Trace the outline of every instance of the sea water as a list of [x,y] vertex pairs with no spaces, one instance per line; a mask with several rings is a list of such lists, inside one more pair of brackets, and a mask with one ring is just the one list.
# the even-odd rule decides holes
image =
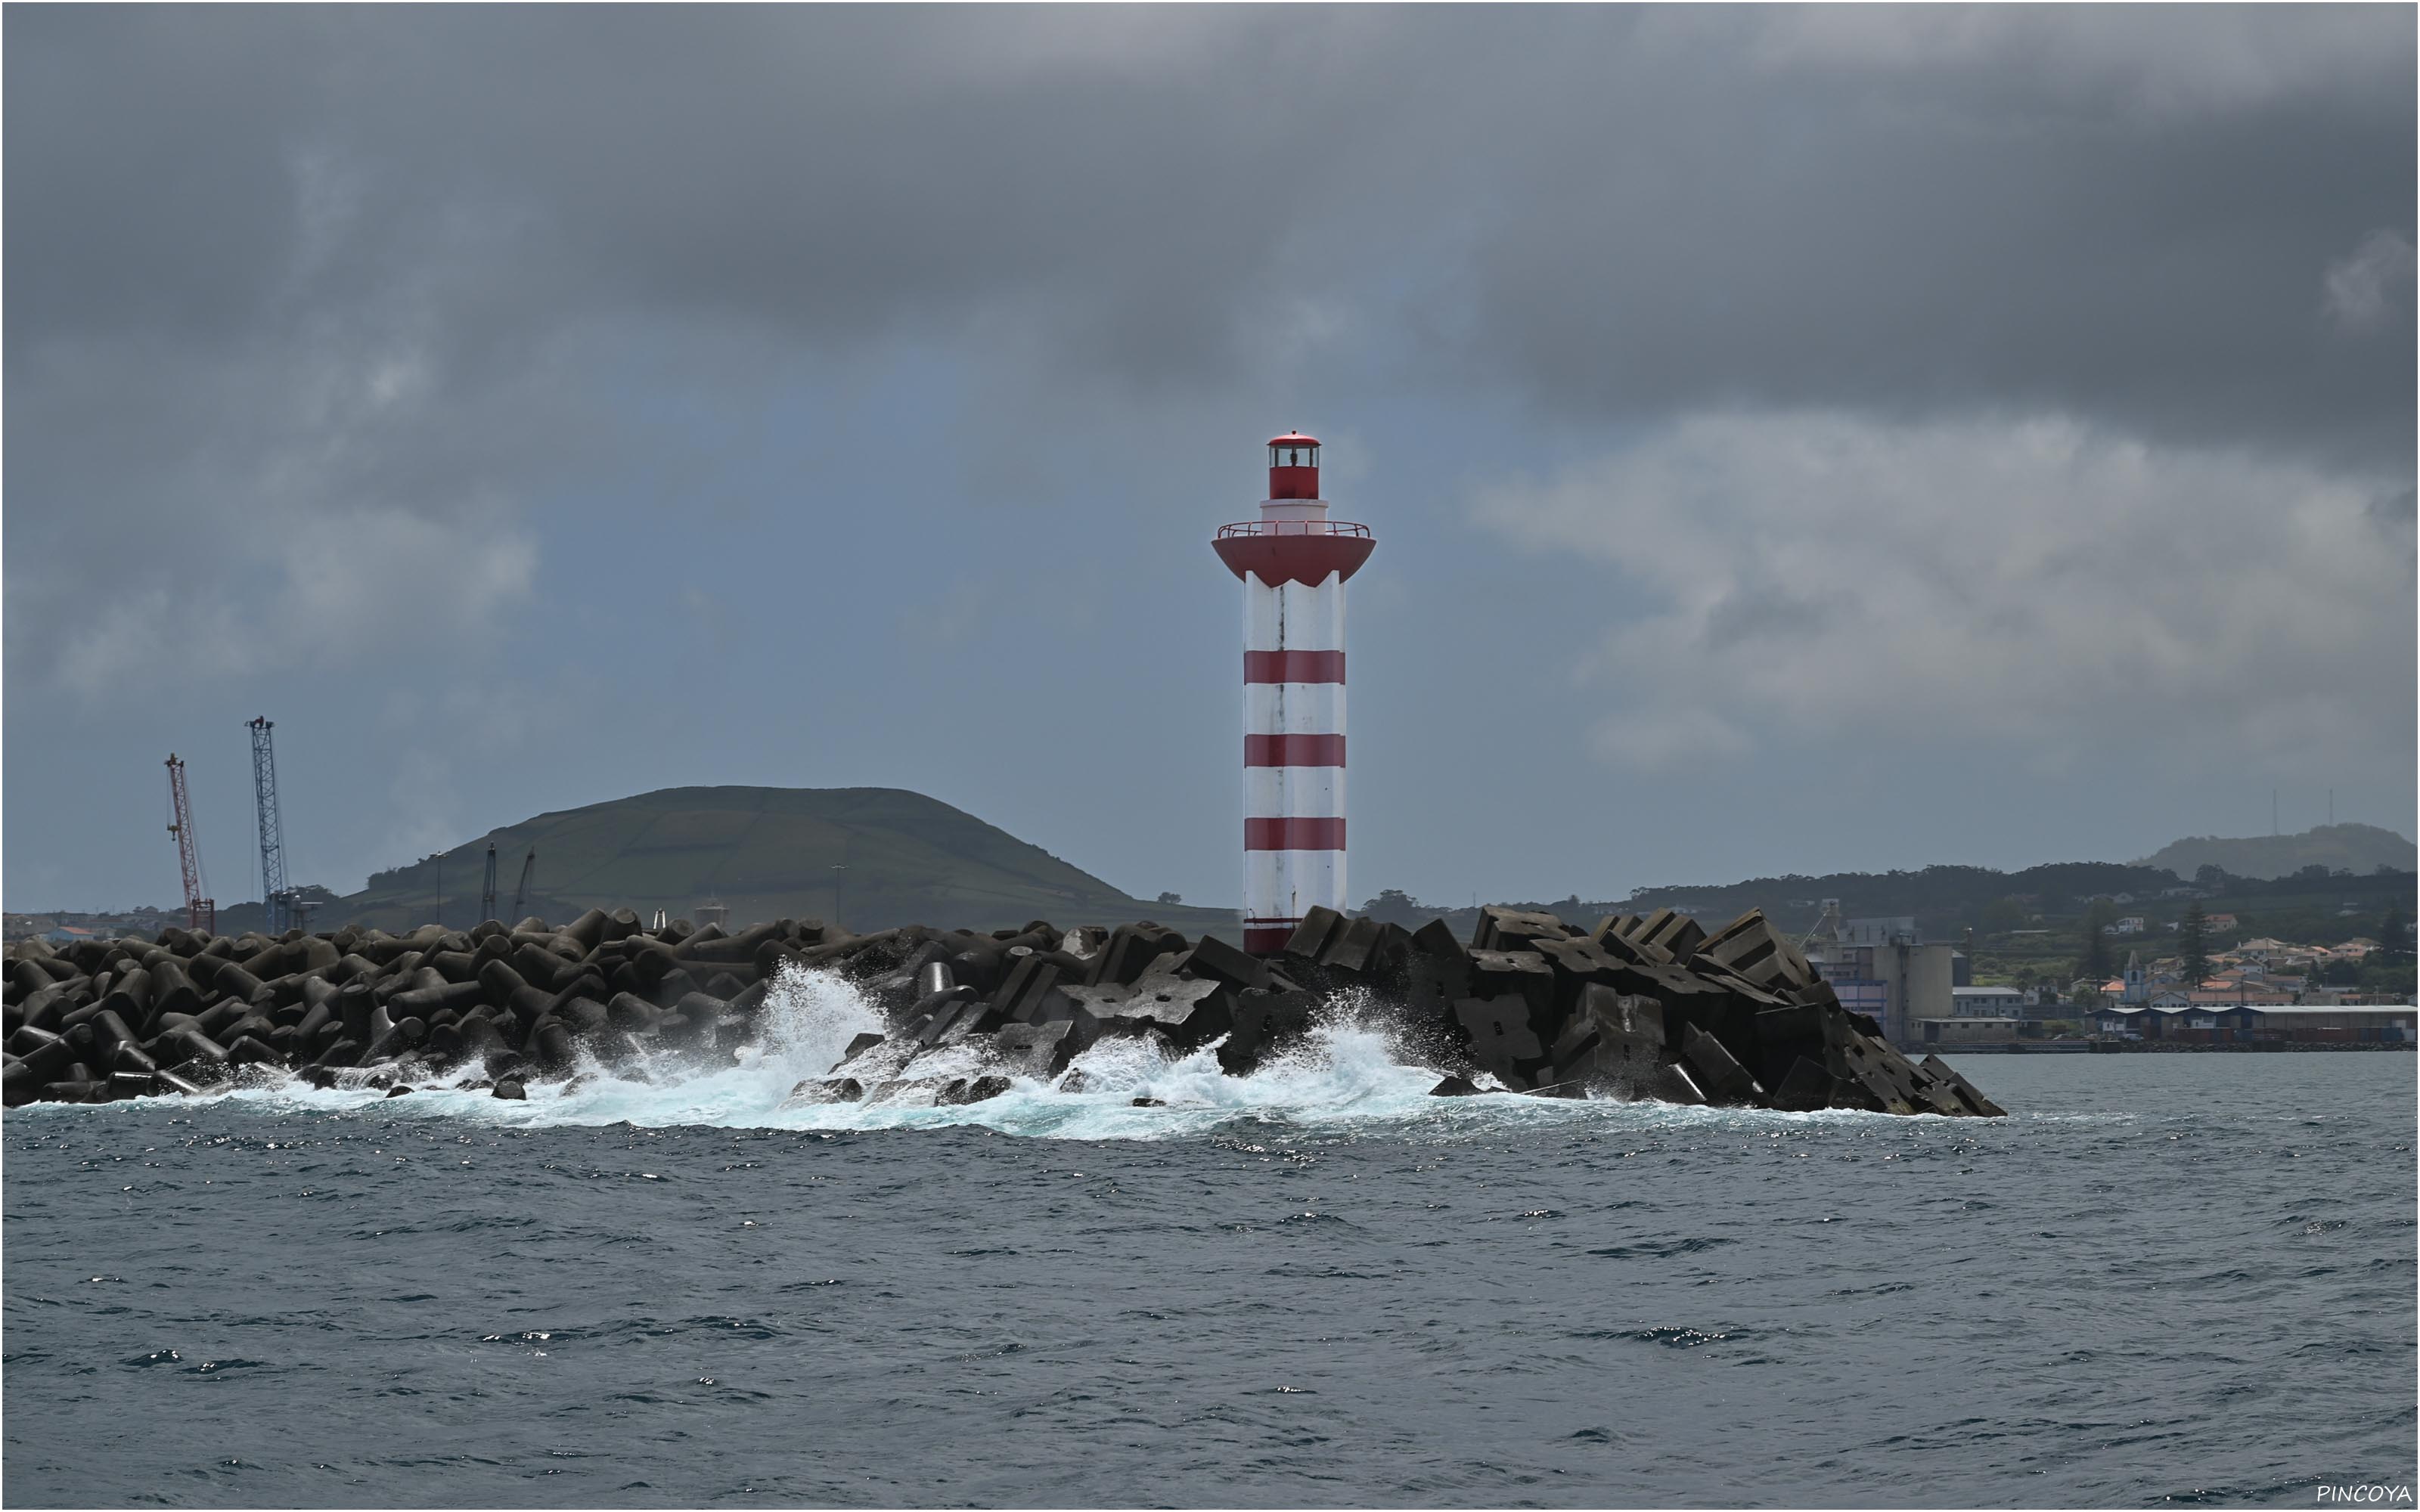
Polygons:
[[644,1062],[504,1103],[472,1088],[381,1094],[262,1085],[207,1099],[13,1109],[5,1116],[5,1500],[18,1505],[1220,1504],[2314,1504],[2319,1488],[2414,1479],[2415,1057],[2407,1054],[1975,1057],[1960,1068],[2012,1111],[2005,1120],[1712,1110],[1495,1096],[1444,1100],[1378,1029],[1340,1013],[1303,1049],[1246,1079],[1124,1041],[1087,1053],[1081,1094],[1022,1082],[1002,1098],[960,1107],[782,1103],[876,1017],[840,979],[785,980],[760,1041],[712,1066]]

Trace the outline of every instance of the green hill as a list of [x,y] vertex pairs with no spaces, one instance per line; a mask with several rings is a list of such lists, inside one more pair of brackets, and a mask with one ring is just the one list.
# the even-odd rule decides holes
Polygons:
[[499,868],[497,912],[509,914],[524,856],[536,849],[533,894],[522,910],[562,921],[592,906],[688,917],[710,900],[729,905],[732,926],[786,917],[835,919],[860,930],[911,923],[993,930],[1044,918],[1063,925],[1154,918],[1188,933],[1236,933],[1233,911],[1142,903],[1039,848],[936,799],[904,790],[691,787],[666,790],[535,817],[408,865],[370,876],[364,890],[326,906],[313,927],[356,922],[395,930],[438,920],[458,927],[476,922],[487,848],[494,843]]
[[2231,875],[2267,880],[2287,876],[2315,865],[2366,874],[2381,866],[2408,872],[2420,863],[2420,848],[2397,832],[2367,825],[2350,823],[2315,827],[2301,834],[2231,839],[2195,837],[2175,841],[2136,865],[2165,870],[2191,881],[2204,865],[2215,865]]

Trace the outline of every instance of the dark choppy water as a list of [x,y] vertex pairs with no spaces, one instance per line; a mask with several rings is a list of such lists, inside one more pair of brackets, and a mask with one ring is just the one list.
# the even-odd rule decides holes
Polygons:
[[[901,1114],[771,1112],[780,1091],[857,1026],[827,1000],[761,1063],[665,1088],[608,1083],[520,1105],[463,1094],[250,1093],[211,1102],[16,1110],[5,1116],[5,1498],[10,1504],[2139,1504],[2176,1500],[2312,1505],[2319,1483],[2414,1477],[2415,1057],[2393,1054],[1971,1058],[1962,1069],[2018,1112],[2003,1123],[1421,1097],[1428,1079],[1354,1032],[1242,1085],[1185,1066],[1104,1065],[1116,1092]],[[1138,1088],[1202,1106],[1130,1109]]]

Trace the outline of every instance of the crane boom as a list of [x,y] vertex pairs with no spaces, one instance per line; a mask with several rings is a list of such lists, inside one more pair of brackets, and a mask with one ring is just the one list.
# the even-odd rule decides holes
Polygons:
[[487,848],[480,917],[483,921],[494,919],[496,916],[498,868],[496,845],[491,841]]
[[529,897],[536,854],[533,846],[527,854],[517,888],[513,907],[517,923],[520,917],[525,898]]
[[168,829],[177,838],[188,928],[204,933],[214,933],[214,901],[202,896],[202,882],[189,800],[184,764],[173,751],[166,760],[172,813]]
[[266,933],[280,934],[287,929],[290,900],[286,878],[282,841],[282,818],[277,796],[271,733],[273,723],[261,716],[247,722],[251,732]]

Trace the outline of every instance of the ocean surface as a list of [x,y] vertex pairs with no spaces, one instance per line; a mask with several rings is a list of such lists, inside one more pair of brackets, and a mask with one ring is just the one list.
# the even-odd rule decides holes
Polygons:
[[1071,1097],[1030,1088],[962,1109],[777,1108],[795,1079],[825,1069],[871,1015],[836,980],[791,983],[769,1041],[726,1067],[492,1098],[255,1088],[206,1101],[31,1107],[5,1115],[4,1498],[10,1505],[1326,1504],[2314,1504],[2319,1485],[2415,1477],[2415,1065],[2412,1054],[1972,1057],[1960,1069],[2013,1111],[1999,1122],[1426,1096],[1434,1073],[1397,1063],[1382,1035],[1346,1024],[1249,1080],[1107,1046],[1085,1061],[1101,1091]]

